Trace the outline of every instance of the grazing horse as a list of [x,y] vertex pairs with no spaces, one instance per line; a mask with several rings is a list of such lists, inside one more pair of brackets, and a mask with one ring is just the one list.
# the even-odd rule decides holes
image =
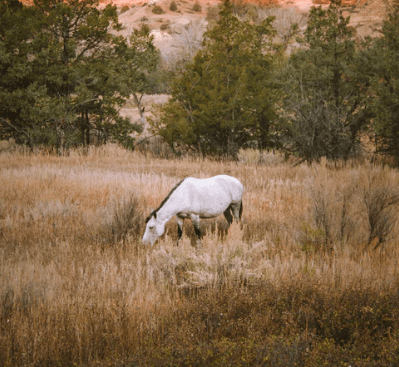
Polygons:
[[243,186],[239,180],[233,177],[225,175],[220,175],[211,178],[203,179],[188,177],[178,183],[165,198],[157,209],[152,211],[146,219],[146,229],[143,238],[145,244],[151,243],[151,246],[164,232],[166,223],[174,216],[176,216],[178,228],[178,240],[182,237],[184,219],[190,218],[193,224],[197,238],[201,240],[200,222],[200,218],[213,218],[223,213],[230,226],[233,220],[233,216],[238,221],[241,219],[243,207],[242,202],[242,197],[244,190]]

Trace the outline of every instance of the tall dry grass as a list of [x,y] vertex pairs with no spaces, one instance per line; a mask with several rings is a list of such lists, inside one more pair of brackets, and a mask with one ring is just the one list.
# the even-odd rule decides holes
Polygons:
[[[252,365],[289,366],[347,365],[358,366],[398,365],[399,359],[398,227],[396,221],[399,175],[396,170],[364,164],[352,164],[338,170],[329,168],[327,164],[294,167],[274,155],[258,157],[255,152],[240,152],[240,162],[217,162],[191,159],[161,160],[109,146],[83,152],[75,150],[67,158],[21,152],[2,153],[0,159],[0,365]],[[243,220],[241,225],[233,225],[228,232],[223,218],[201,222],[206,235],[200,248],[195,246],[195,235],[190,222],[186,222],[181,245],[176,246],[177,231],[175,220],[168,222],[166,234],[154,247],[144,247],[140,242],[144,227],[143,219],[151,208],[155,208],[177,182],[186,176],[207,177],[221,173],[233,175],[241,180],[245,187]]]

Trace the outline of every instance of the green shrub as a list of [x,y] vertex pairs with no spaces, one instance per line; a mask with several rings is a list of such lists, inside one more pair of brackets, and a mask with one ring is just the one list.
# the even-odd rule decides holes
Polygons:
[[202,8],[200,4],[197,2],[193,5],[193,6],[192,10],[196,12],[202,12]]
[[120,13],[122,14],[130,9],[131,8],[127,5],[125,5],[121,8]]
[[163,23],[162,25],[161,23],[160,29],[161,31],[165,31],[169,29],[170,28],[169,24],[165,23]]
[[156,14],[163,14],[164,12],[164,11],[160,6],[156,5],[152,10],[153,13]]
[[175,1],[172,1],[170,5],[169,10],[174,12],[177,11],[177,5]]

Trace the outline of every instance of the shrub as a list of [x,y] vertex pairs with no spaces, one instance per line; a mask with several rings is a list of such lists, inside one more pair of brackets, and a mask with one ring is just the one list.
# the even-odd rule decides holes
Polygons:
[[193,5],[193,6],[192,10],[196,12],[202,12],[202,8],[200,4],[197,2]]
[[365,205],[369,227],[369,234],[368,245],[374,242],[375,244],[375,249],[385,242],[391,234],[397,219],[397,206],[399,202],[399,191],[396,185],[384,171],[380,172],[376,171],[371,173],[369,178],[365,180],[366,184],[361,188],[363,201]]
[[175,1],[172,1],[170,5],[169,10],[174,12],[177,11],[177,5]]
[[125,5],[121,8],[120,13],[122,14],[126,12],[130,9],[128,5]]
[[364,172],[350,173],[345,177],[341,176],[341,182],[334,179],[334,175],[321,170],[316,180],[309,185],[309,195],[315,227],[309,226],[304,227],[302,239],[303,244],[311,243],[321,245],[344,244],[348,243],[373,245],[375,250],[388,240],[394,239],[397,235],[394,230],[397,218],[396,214],[399,202],[399,191],[397,187],[397,179],[387,171],[379,169],[372,169]]
[[116,241],[120,241],[126,239],[128,234],[132,234],[137,238],[137,234],[141,233],[141,227],[144,222],[144,217],[142,209],[139,200],[136,195],[132,194],[130,197],[122,199],[116,204],[114,210],[111,223],[109,224],[109,228],[113,238]]
[[169,29],[170,28],[169,24],[165,23],[163,24],[161,24],[160,29],[161,31],[165,31]]
[[355,200],[354,195],[356,188],[354,184],[349,178],[347,182],[337,183],[329,182],[327,177],[316,181],[310,189],[310,196],[312,204],[313,214],[317,230],[324,235],[324,245],[330,245],[333,243],[340,243],[347,242],[354,234],[356,226],[354,224],[354,211],[357,209],[352,209]]
[[164,11],[160,6],[156,5],[152,10],[153,13],[156,14],[163,14],[164,12]]

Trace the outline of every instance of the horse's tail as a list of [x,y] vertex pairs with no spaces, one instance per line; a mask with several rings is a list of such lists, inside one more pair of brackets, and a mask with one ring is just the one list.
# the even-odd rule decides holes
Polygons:
[[239,220],[241,221],[243,210],[243,202],[241,201],[240,205],[239,216]]

